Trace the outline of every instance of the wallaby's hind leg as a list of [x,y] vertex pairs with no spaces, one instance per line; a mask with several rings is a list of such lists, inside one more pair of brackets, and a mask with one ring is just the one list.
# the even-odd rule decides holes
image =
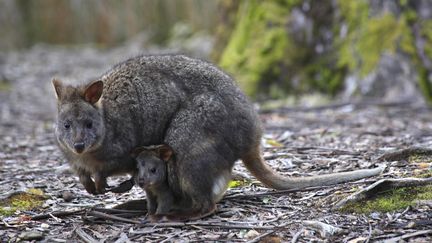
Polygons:
[[170,146],[173,150],[175,155],[175,162],[168,165],[168,184],[175,194],[183,198],[181,200],[191,202],[182,206],[181,210],[176,210],[171,214],[176,215],[184,216],[188,218],[194,218],[210,214],[215,210],[215,204],[222,196],[228,184],[230,172],[236,156],[232,149],[225,139],[227,135],[219,131],[216,126],[226,127],[225,122],[226,113],[225,106],[219,102],[217,97],[203,95],[202,97],[197,97],[186,107],[178,111],[174,117],[167,131],[164,142]]

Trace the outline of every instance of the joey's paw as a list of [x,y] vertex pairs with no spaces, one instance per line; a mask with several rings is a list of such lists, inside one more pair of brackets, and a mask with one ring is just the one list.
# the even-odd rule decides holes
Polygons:
[[154,223],[161,222],[165,222],[167,221],[165,216],[163,215],[159,215],[153,214],[148,216],[150,222]]

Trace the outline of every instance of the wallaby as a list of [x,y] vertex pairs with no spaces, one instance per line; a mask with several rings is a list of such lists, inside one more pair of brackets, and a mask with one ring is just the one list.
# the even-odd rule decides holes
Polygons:
[[174,195],[168,184],[167,171],[167,164],[172,158],[173,152],[167,145],[159,145],[157,146],[139,147],[134,152],[136,158],[138,171],[134,176],[135,184],[139,186],[145,190],[147,198],[147,202],[148,212],[150,216],[156,215],[160,216],[168,214],[174,205]]
[[[241,159],[249,171],[267,186],[276,189],[291,189],[334,184],[376,175],[381,172],[381,168],[371,169],[301,178],[290,178],[279,175],[268,166],[262,158],[260,146],[262,130],[258,116],[252,105],[230,77],[214,66],[206,62],[181,55],[156,55],[152,56],[139,56],[118,64],[98,79],[86,85],[76,86],[64,85],[58,80],[53,81],[58,100],[58,116],[56,124],[56,132],[58,143],[69,161],[75,169],[88,192],[93,193],[102,193],[104,185],[103,178],[117,172],[126,173],[136,170],[134,161],[130,153],[136,147],[158,144],[167,144],[175,153],[175,163],[168,166],[168,181],[171,189],[182,201],[183,211],[198,215],[207,214],[215,209],[215,203],[221,199],[227,187],[235,160]],[[90,178],[90,175],[94,175],[96,188]]]

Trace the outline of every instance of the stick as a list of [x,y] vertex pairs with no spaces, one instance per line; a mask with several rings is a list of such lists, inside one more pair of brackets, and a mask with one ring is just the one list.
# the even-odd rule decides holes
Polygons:
[[276,191],[260,193],[252,194],[244,194],[230,195],[223,198],[226,199],[236,199],[241,198],[260,197],[272,195],[277,195],[282,194],[293,193],[303,191],[310,191],[323,189],[328,188],[333,186],[321,186],[319,187],[311,187],[299,189],[292,189]]
[[377,159],[380,161],[393,161],[408,160],[410,156],[417,155],[432,155],[432,149],[420,147],[412,147],[404,149],[390,152],[389,152],[382,155]]
[[128,223],[137,224],[141,224],[141,222],[139,221],[129,219],[117,216],[104,213],[96,211],[92,211],[88,212],[89,215],[94,216],[100,218],[102,218],[117,221]]
[[77,228],[75,231],[76,233],[79,237],[80,238],[85,242],[88,243],[96,243],[100,242],[98,241],[82,230],[82,228]]
[[412,233],[408,233],[401,236],[388,239],[383,241],[385,243],[395,243],[400,241],[401,240],[406,239],[417,236],[421,235],[432,234],[432,230],[421,230],[423,231],[419,231]]
[[67,216],[71,215],[75,215],[75,214],[79,215],[83,213],[86,209],[78,209],[80,210],[70,211],[57,211],[45,214],[41,214],[37,215],[31,217],[31,220],[38,220],[51,218],[52,216],[59,217]]

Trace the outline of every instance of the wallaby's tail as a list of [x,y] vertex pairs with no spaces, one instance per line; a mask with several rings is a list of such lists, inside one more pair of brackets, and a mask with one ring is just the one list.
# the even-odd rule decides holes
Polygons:
[[242,157],[242,160],[247,169],[260,181],[268,187],[279,190],[296,189],[318,186],[338,184],[339,183],[351,181],[378,175],[385,169],[381,167],[370,169],[365,169],[353,171],[307,177],[295,178],[285,177],[280,175],[267,165],[261,156],[260,148],[256,149],[251,151]]

